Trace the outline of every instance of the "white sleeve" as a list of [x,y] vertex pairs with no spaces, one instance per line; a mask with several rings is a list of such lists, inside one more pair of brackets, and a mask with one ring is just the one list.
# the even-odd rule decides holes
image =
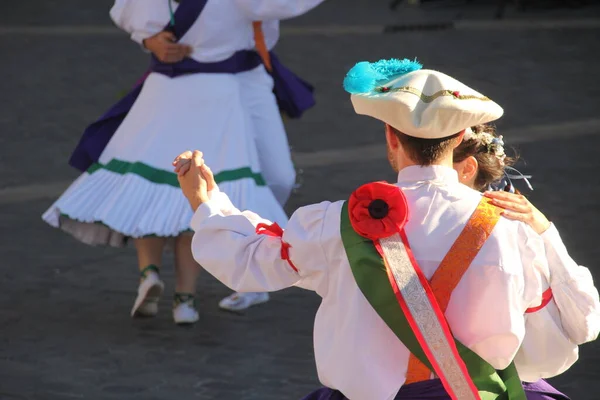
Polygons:
[[229,198],[225,193],[221,192],[219,188],[216,187],[208,193],[209,197],[213,204],[218,205],[220,212],[225,216],[238,214],[242,214],[233,204]]
[[[526,333],[521,346],[515,358],[515,364],[522,380],[532,382],[542,378],[548,378],[561,374],[571,367],[578,360],[578,344],[593,339],[598,333],[598,295],[587,269],[577,266],[567,253],[555,228],[553,227],[541,236],[546,263],[534,265],[542,279],[542,290],[552,290],[553,298],[545,304],[541,298],[525,315],[525,323]],[[531,236],[528,240],[534,240]]]
[[[321,243],[321,235],[326,212],[330,203],[326,202],[301,208],[294,213],[281,237],[256,233],[256,226],[260,223],[271,224],[252,212],[236,213],[226,216],[221,211],[225,195],[218,198],[214,198],[200,206],[192,219],[191,226],[195,232],[192,242],[192,252],[197,262],[206,270],[231,289],[241,292],[262,291],[274,291],[290,287],[304,280],[313,284],[302,287],[314,290],[321,280],[326,277],[327,263]],[[289,257],[284,260],[286,252]]]
[[325,0],[234,0],[238,6],[245,13],[247,17],[253,20],[270,20],[275,19],[279,20],[293,18],[306,13],[317,6]]
[[131,39],[142,45],[143,40],[161,32],[168,23],[170,18],[168,3],[162,0],[116,0],[110,11],[110,15],[112,19],[117,26],[131,35]]
[[598,336],[600,331],[600,304],[598,291],[594,285],[592,275],[588,269],[577,264],[569,255],[566,248],[561,239],[558,230],[552,224],[549,229],[541,235],[544,241],[550,272],[550,284],[556,304],[560,313],[560,318],[563,327],[570,340],[577,344],[581,344],[595,340]]
[[533,382],[543,378],[549,378],[559,375],[569,369],[578,360],[578,346],[569,340],[562,327],[560,313],[555,302],[552,301],[539,311],[526,314],[525,319],[526,335],[514,361],[520,377],[522,381]]

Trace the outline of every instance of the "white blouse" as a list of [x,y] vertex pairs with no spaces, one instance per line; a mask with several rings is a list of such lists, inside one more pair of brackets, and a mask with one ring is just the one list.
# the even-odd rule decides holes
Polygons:
[[[352,400],[392,400],[405,381],[409,352],[372,308],[356,284],[340,236],[340,214],[343,202],[324,202],[300,208],[293,214],[281,238],[256,234],[255,227],[260,222],[268,223],[254,213],[235,210],[224,193],[215,192],[209,202],[199,206],[190,225],[195,231],[192,248],[195,259],[208,271],[234,291],[273,291],[295,285],[314,291],[323,298],[315,319],[314,334],[315,357],[320,380],[326,386],[339,390]],[[445,314],[455,337],[497,369],[503,369],[514,359],[522,379],[528,381],[560,374],[577,360],[577,343],[594,339],[598,336],[599,316],[598,293],[587,270],[572,262],[553,227],[541,237],[525,224],[502,218],[454,291]],[[459,183],[456,172],[450,168],[439,166],[405,168],[398,174],[398,184],[407,196],[410,212],[406,232],[416,259],[426,277],[431,277],[481,199],[481,194]],[[526,309],[539,306],[549,281],[555,297],[547,307],[533,314],[525,314]],[[294,267],[281,258],[282,240],[290,245],[289,254]]]
[[[254,48],[252,21],[260,20],[265,22],[264,28],[267,45],[271,49],[277,41],[279,33],[278,20],[296,17],[315,7],[325,0],[221,0],[217,1],[208,1],[199,18],[179,42],[194,47],[191,57],[201,62],[214,62],[226,59],[237,51]],[[111,17],[117,26],[130,34],[132,39],[141,44],[143,40],[163,30],[170,20],[169,0],[116,0],[110,12]],[[170,1],[174,12],[178,6],[177,2]]]

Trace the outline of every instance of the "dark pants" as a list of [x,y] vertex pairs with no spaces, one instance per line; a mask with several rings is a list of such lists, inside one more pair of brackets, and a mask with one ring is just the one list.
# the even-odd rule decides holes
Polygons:
[[[451,400],[443,387],[439,379],[435,379],[416,383],[403,386],[398,393],[395,400]],[[557,390],[544,380],[540,380],[533,383],[522,383],[528,400],[570,400],[568,397]],[[303,400],[348,400],[340,391],[327,388],[322,388],[305,397]]]

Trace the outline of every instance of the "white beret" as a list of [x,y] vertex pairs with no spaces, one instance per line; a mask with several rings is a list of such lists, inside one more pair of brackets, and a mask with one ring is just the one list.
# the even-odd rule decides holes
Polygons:
[[[428,139],[442,138],[454,135],[470,127],[499,119],[503,113],[503,109],[487,97],[447,75],[434,70],[416,69],[421,64],[406,60],[383,60],[378,63],[359,63],[348,74],[344,83],[345,88],[352,93],[351,100],[356,113],[373,117],[388,124],[409,136]],[[377,65],[383,63],[392,63],[403,63],[406,69],[407,62],[412,71],[400,74],[387,81],[372,80],[370,84],[365,86],[364,78],[365,70],[374,69],[364,64]],[[355,69],[362,64],[362,68]],[[390,73],[390,68],[385,72]]]

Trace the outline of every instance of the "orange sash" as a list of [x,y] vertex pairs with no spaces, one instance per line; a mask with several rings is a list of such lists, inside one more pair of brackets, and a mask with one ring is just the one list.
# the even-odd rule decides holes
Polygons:
[[[457,239],[430,280],[430,285],[442,312],[445,313],[452,293],[455,288],[491,233],[501,215],[502,209],[492,205],[487,198],[483,198]],[[406,380],[405,384],[413,383],[430,379],[431,371],[411,353],[409,360]]]
[[272,72],[272,66],[269,52],[267,47],[262,28],[262,21],[254,21],[253,24],[254,35],[255,45],[256,50],[260,56],[267,71]]

